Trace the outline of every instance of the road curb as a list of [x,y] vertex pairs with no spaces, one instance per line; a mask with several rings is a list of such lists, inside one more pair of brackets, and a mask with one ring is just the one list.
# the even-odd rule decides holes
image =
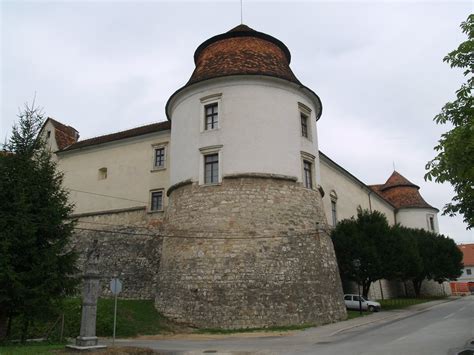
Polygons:
[[423,304],[435,303],[430,305],[419,310],[411,310],[409,309],[418,305],[414,305],[406,308],[405,311],[407,311],[406,314],[397,313],[393,313],[388,315],[384,317],[353,325],[338,330],[330,334],[329,336],[333,336],[345,331],[362,326],[382,321],[389,318],[393,318],[397,320],[407,318],[419,312],[422,312],[434,307],[442,304],[461,299],[459,298],[451,298],[453,299],[448,299],[432,301]]

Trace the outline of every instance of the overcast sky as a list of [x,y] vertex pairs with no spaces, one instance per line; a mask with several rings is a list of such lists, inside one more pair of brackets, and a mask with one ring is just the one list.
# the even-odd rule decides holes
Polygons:
[[[452,187],[423,181],[425,163],[435,156],[433,149],[440,135],[449,127],[436,125],[432,119],[446,102],[451,100],[464,79],[461,72],[442,62],[443,57],[466,39],[458,26],[473,10],[472,1],[389,1],[335,1],[277,2],[244,0],[243,13],[245,24],[259,31],[272,35],[285,43],[292,53],[291,67],[299,80],[318,94],[323,102],[323,114],[319,122],[319,146],[322,151],[367,184],[384,183],[393,171],[393,163],[399,172],[421,188],[421,193],[427,202],[441,209],[452,197]],[[20,106],[36,94],[37,102],[49,116],[76,128],[83,139],[158,121],[165,120],[164,106],[170,95],[188,80],[194,68],[193,54],[198,45],[210,37],[228,30],[240,24],[240,1],[235,0],[218,2],[104,1],[61,2],[43,1],[1,1],[1,115],[0,140],[4,140],[11,130]],[[467,231],[461,217],[439,216],[440,232],[448,235],[458,242],[474,242],[474,231]]]

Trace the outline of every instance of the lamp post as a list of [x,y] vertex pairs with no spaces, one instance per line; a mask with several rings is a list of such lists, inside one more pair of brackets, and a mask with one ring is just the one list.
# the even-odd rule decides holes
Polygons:
[[358,292],[359,310],[361,316],[362,314],[362,303],[361,299],[360,280],[360,266],[361,264],[360,259],[354,259],[353,262],[354,270],[355,270],[358,287]]

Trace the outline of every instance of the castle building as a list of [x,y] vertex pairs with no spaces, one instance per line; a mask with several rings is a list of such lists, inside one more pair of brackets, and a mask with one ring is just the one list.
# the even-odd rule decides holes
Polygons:
[[[438,231],[437,210],[422,199],[418,187],[395,171],[383,185],[367,185],[319,151],[317,125],[323,109],[319,97],[297,79],[290,67],[291,55],[287,47],[278,39],[242,25],[202,42],[194,54],[195,68],[188,82],[171,96],[166,105],[166,121],[80,141],[77,130],[49,118],[42,129],[64,175],[64,185],[69,190],[79,222],[75,248],[85,251],[95,239],[103,252],[103,275],[120,274],[124,281],[124,296],[132,298],[155,298],[157,309],[174,320],[202,327],[238,328],[311,323],[318,324],[340,320],[346,317],[342,288],[333,247],[329,236],[330,230],[339,220],[354,216],[359,208],[382,211],[390,223]],[[380,284],[373,294],[397,295],[399,288]]]

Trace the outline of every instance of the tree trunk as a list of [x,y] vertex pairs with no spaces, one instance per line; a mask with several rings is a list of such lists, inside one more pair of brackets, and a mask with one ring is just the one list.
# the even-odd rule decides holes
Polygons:
[[412,280],[416,297],[420,297],[421,286],[423,281],[424,280],[417,280],[416,279]]
[[363,281],[362,285],[363,287],[363,291],[362,289],[363,295],[363,297],[366,298],[368,297],[368,295],[370,288],[372,282],[370,281]]
[[28,329],[30,321],[28,318],[24,318],[23,321],[21,332],[21,343],[25,343],[27,339],[28,331]]
[[7,309],[2,306],[0,306],[0,341],[6,339],[8,332],[8,321],[9,319],[8,314],[6,310]]

